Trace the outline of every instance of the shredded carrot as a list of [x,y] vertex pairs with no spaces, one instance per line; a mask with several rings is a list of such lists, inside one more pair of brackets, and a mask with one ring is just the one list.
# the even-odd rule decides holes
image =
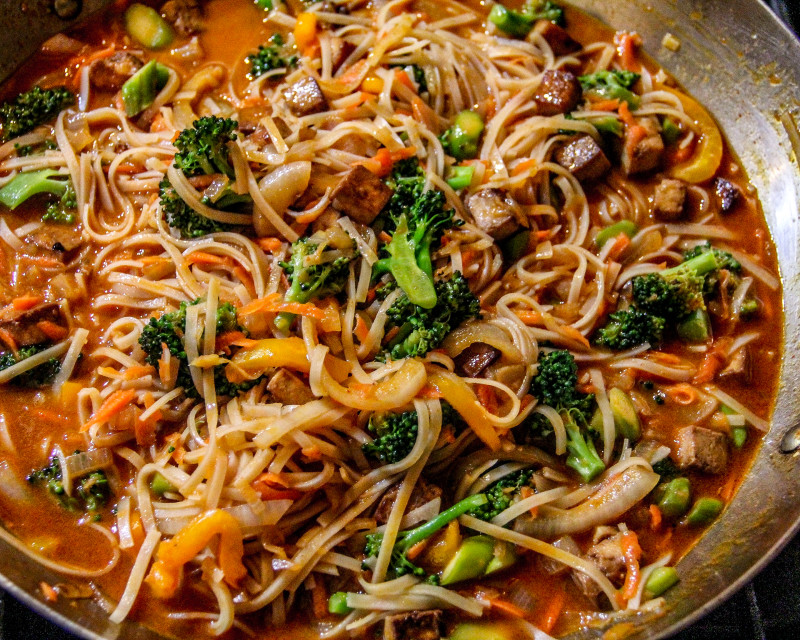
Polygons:
[[671,400],[680,405],[688,406],[696,402],[699,396],[697,390],[692,386],[686,383],[680,383],[663,387],[664,392]]
[[608,259],[611,261],[616,261],[619,256],[631,245],[631,241],[627,234],[621,232],[614,240],[608,254]]
[[670,166],[680,164],[686,161],[694,155],[695,148],[696,144],[693,141],[692,143],[678,146],[673,146],[667,149],[665,153],[665,160],[667,165]]
[[77,56],[69,61],[68,66],[76,65],[80,67],[90,64],[95,61],[107,58],[114,54],[116,50],[116,45],[113,44],[106,48],[96,51],[84,56]]
[[10,332],[3,328],[0,328],[0,340],[13,352],[18,352],[18,346],[16,341]]
[[421,554],[425,549],[427,547],[428,539],[425,539],[415,544],[410,548],[409,548],[406,554],[409,560],[413,560]]
[[649,512],[651,517],[651,530],[656,531],[660,528],[662,521],[662,513],[659,507],[655,504],[651,504],[649,508]]
[[435,132],[438,130],[437,123],[437,117],[434,111],[418,97],[414,97],[412,100],[412,114],[414,119],[422,124],[430,130]]
[[281,500],[296,500],[303,496],[303,492],[295,489],[277,489],[266,484],[258,481],[252,486],[259,494],[262,500],[266,501]]
[[58,593],[54,587],[43,581],[39,583],[40,589],[45,600],[49,602],[56,602],[58,598]]
[[621,605],[632,598],[636,595],[641,577],[639,562],[642,552],[636,533],[632,531],[628,530],[620,537],[620,545],[622,549],[627,569],[625,580],[623,586],[618,594],[618,601]]
[[262,249],[267,252],[272,253],[276,253],[282,247],[283,243],[279,238],[275,237],[264,237],[256,239],[256,244]]
[[466,271],[467,269],[478,256],[480,254],[476,251],[471,250],[467,250],[462,252],[462,263],[463,271]]
[[483,384],[477,385],[477,396],[481,405],[485,408],[487,412],[497,416],[498,410],[498,403],[497,396],[493,387]]
[[25,260],[31,263],[44,268],[52,268],[62,266],[62,262],[57,259],[44,256],[32,256],[27,255],[23,256]]
[[514,312],[525,325],[530,326],[537,326],[543,323],[542,315],[538,312],[532,309],[515,309]]
[[153,118],[150,125],[150,132],[161,132],[166,131],[170,128],[163,115],[159,111]]
[[630,127],[634,127],[638,125],[635,119],[631,113],[629,107],[628,103],[623,101],[619,105],[619,113],[620,117],[624,124]]
[[310,447],[305,447],[301,449],[302,455],[310,462],[318,462],[322,460],[322,453],[318,446],[313,445]]
[[140,171],[139,167],[132,163],[129,162],[125,163],[120,163],[116,169],[116,173],[129,175],[130,174],[134,174]]
[[232,271],[233,275],[243,284],[251,296],[256,296],[255,284],[251,272],[246,269],[243,265],[236,263]]
[[379,240],[384,243],[388,243],[391,242],[392,238],[387,232],[383,231],[381,231],[378,236]]
[[339,77],[339,81],[344,85],[350,85],[359,82],[363,74],[365,74],[368,68],[368,63],[366,58],[362,58],[350,67]]
[[362,345],[366,340],[369,330],[366,323],[361,315],[356,315],[356,324],[354,332],[355,335],[359,341]]
[[228,331],[216,336],[215,345],[215,351],[230,354],[230,346],[242,339],[246,338],[245,334],[241,331]]
[[726,360],[726,354],[715,348],[707,352],[692,381],[695,384],[703,384],[713,381],[716,376],[722,368]]
[[13,299],[11,304],[15,311],[27,311],[37,306],[43,302],[43,298],[41,296],[33,295],[26,295]]
[[250,315],[256,313],[273,312],[271,313],[285,312],[308,316],[318,320],[322,320],[326,317],[324,311],[311,303],[304,303],[284,302],[279,293],[274,293],[262,298],[256,299],[238,310],[239,315]]
[[154,368],[150,365],[135,365],[126,369],[122,377],[123,380],[131,380],[154,374]]
[[550,633],[556,624],[563,611],[565,596],[565,589],[553,589],[550,593],[551,596],[544,611],[543,612],[538,625],[540,629],[546,633]]
[[49,320],[42,320],[36,323],[36,327],[49,339],[52,341],[59,341],[65,338],[69,333],[67,328],[59,325]]
[[329,616],[328,605],[328,596],[324,582],[320,579],[315,579],[314,587],[311,591],[312,597],[312,606],[314,614],[316,620],[322,620]]
[[617,53],[619,57],[622,68],[628,71],[639,71],[641,67],[637,59],[637,51],[641,43],[641,38],[637,33],[621,32],[614,38],[617,45]]
[[573,327],[568,325],[559,327],[559,332],[567,338],[574,340],[588,349],[590,349],[591,345],[586,337]]
[[33,412],[37,419],[41,420],[57,425],[61,425],[65,422],[66,418],[60,414],[54,411],[49,410],[39,408],[41,409],[37,409]]
[[513,168],[512,172],[512,176],[517,176],[527,172],[538,165],[538,161],[532,158],[522,162]]
[[620,99],[607,99],[591,103],[591,109],[597,111],[606,111],[610,112],[617,111],[620,106]]
[[682,361],[680,357],[674,354],[667,353],[659,351],[651,351],[650,354],[650,359],[665,365],[679,365]]
[[260,482],[265,483],[274,487],[280,487],[284,488],[288,487],[288,482],[279,473],[265,472],[260,475],[256,478],[256,482]]
[[487,599],[492,609],[498,612],[503,613],[518,618],[525,619],[525,614],[521,609],[506,601],[497,599]]
[[196,251],[186,256],[186,261],[187,265],[199,264],[204,265],[217,265],[232,266],[232,258],[225,256],[220,256],[202,251]]
[[107,421],[111,418],[119,413],[133,401],[136,396],[136,392],[133,388],[132,389],[118,390],[112,393],[103,403],[99,409],[90,420],[83,425],[81,432],[87,431],[96,424],[100,424]]
[[398,82],[416,93],[416,88],[414,84],[409,76],[405,70],[401,69],[395,69],[395,78]]
[[416,396],[423,399],[440,399],[443,395],[436,389],[430,385],[425,385],[420,391]]
[[737,474],[731,474],[724,486],[720,488],[719,494],[721,499],[725,502],[729,502],[733,495],[735,489],[737,478]]
[[248,338],[241,338],[231,343],[233,347],[234,346],[244,348],[251,348],[257,345],[260,341]]

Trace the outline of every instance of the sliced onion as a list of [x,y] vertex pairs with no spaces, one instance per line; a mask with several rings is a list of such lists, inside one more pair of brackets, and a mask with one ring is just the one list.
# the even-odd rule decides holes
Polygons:
[[11,501],[17,503],[28,503],[32,501],[33,497],[27,484],[23,482],[9,466],[6,461],[0,461],[0,494]]
[[524,534],[543,539],[550,539],[586,531],[597,525],[615,520],[641,500],[655,487],[659,480],[659,475],[644,467],[638,465],[629,467],[619,474],[609,477],[598,491],[578,506],[565,510],[541,506],[537,517],[521,517],[516,520],[514,529]]
[[113,457],[110,449],[104,447],[85,452],[77,453],[66,457],[62,468],[62,472],[65,470],[73,478],[77,478],[88,474],[100,469],[108,467],[113,463]]
[[[426,522],[431,520],[440,513],[441,505],[441,497],[436,498],[409,512],[403,518],[400,525],[400,529],[404,530],[422,522]],[[379,533],[383,533],[387,525],[383,525],[374,530]]]
[[119,540],[119,545],[121,549],[128,549],[133,547],[135,543],[132,534],[130,522],[130,496],[123,496],[119,501],[117,505],[117,529]]
[[[276,524],[280,519],[293,504],[293,500],[274,500],[256,503],[255,505],[243,504],[222,509],[234,517],[241,527],[243,536],[250,536],[261,532],[264,527]],[[175,535],[187,526],[197,515],[182,516],[159,518],[157,525],[159,531],[165,535]]]
[[442,345],[450,357],[455,357],[474,342],[483,342],[501,351],[506,357],[515,362],[521,362],[523,358],[521,352],[511,341],[506,333],[498,327],[484,322],[475,322],[461,326],[449,334]]

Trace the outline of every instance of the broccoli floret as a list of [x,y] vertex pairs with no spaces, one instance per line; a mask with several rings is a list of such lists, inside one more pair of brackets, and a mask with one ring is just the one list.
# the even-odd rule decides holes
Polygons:
[[629,309],[615,312],[609,315],[609,322],[599,330],[595,339],[597,344],[614,350],[622,350],[632,348],[645,343],[656,346],[661,342],[665,326],[665,319],[636,309]]
[[483,492],[487,497],[488,503],[471,511],[471,515],[482,520],[491,520],[503,511],[509,508],[523,486],[529,486],[533,473],[533,469],[523,469],[507,475],[488,486]]
[[372,269],[374,279],[385,273],[391,273],[399,285],[414,304],[430,309],[437,302],[433,279],[432,252],[438,248],[445,230],[464,223],[453,220],[453,210],[445,210],[445,195],[436,189],[425,190],[425,178],[415,158],[395,164],[390,183],[394,188],[394,192],[381,215],[379,222],[383,230],[392,236],[391,241],[383,248],[388,255],[377,262]]
[[[284,298],[288,302],[306,303],[312,300],[337,295],[344,289],[349,276],[350,264],[359,254],[355,243],[348,236],[337,231],[320,231],[309,237],[300,238],[292,244],[290,260],[281,264],[289,281],[289,287]],[[287,331],[295,315],[283,312],[276,319],[276,326],[282,331]],[[329,260],[324,254],[329,251],[337,251],[343,254]]]
[[719,269],[717,259],[713,251],[704,251],[670,269],[635,277],[632,284],[633,296],[636,305],[640,310],[663,318],[669,323],[678,322],[696,310],[705,310],[704,294],[707,289],[706,279],[710,276],[715,276]]
[[[174,166],[188,177],[207,175],[222,174],[232,179],[236,176],[229,160],[229,143],[237,138],[236,129],[239,123],[235,120],[208,116],[194,121],[193,126],[182,131],[174,143],[178,151],[175,156]],[[166,220],[170,227],[177,229],[184,237],[192,238],[216,232],[232,230],[234,226],[209,219],[195,211],[182,200],[166,176],[159,185],[160,201]],[[219,210],[235,211],[251,204],[250,195],[235,193],[229,185],[221,190],[214,200],[204,197],[202,202]]]
[[67,187],[62,197],[56,202],[50,204],[42,218],[43,222],[52,222],[69,225],[74,224],[77,213],[77,197],[71,182],[72,181],[68,181]]
[[455,272],[450,279],[436,282],[435,287],[437,301],[432,309],[426,309],[412,303],[407,295],[402,295],[387,310],[387,331],[395,327],[400,329],[386,347],[384,355],[396,360],[408,357],[422,357],[429,351],[438,347],[450,332],[468,319],[480,317],[480,302],[470,289],[467,281],[460,272]]
[[679,470],[670,457],[666,457],[653,465],[653,471],[661,476],[662,481],[671,479],[679,475]]
[[[151,318],[139,337],[139,343],[145,354],[145,361],[157,368],[162,355],[162,345],[166,345],[170,353],[178,360],[179,364],[176,386],[183,388],[185,394],[190,398],[201,399],[193,383],[183,340],[186,322],[186,310],[188,306],[199,304],[203,299],[197,299],[190,303],[182,303],[177,311],[166,313],[157,318]],[[225,374],[225,364],[215,366],[214,375],[216,391],[219,396],[234,396],[251,388],[257,384],[258,379],[235,383],[229,382]],[[230,331],[244,331],[238,322],[235,308],[229,303],[221,303],[217,310],[217,335]]]
[[[595,404],[594,394],[585,394],[577,390],[577,365],[572,355],[567,350],[556,350],[540,356],[537,374],[532,381],[531,391],[541,404],[550,406],[560,413],[565,425],[568,437],[567,448],[568,452],[567,465],[577,471],[586,482],[590,481],[605,469],[605,465],[598,455],[588,429]],[[533,426],[541,425],[543,421],[534,421]]]
[[[106,474],[101,470],[95,471],[81,478],[74,486],[72,497],[67,495],[63,486],[61,465],[57,457],[53,456],[45,467],[34,470],[27,476],[27,481],[32,484],[43,484],[64,508],[74,512],[98,512],[108,501],[111,494],[110,488]],[[96,519],[100,518],[96,515]]]
[[[55,357],[50,359],[27,371],[16,376],[10,380],[11,384],[22,387],[35,388],[49,386],[61,368],[61,362]],[[47,349],[49,345],[43,345],[22,346],[16,353],[9,351],[0,353],[0,372],[22,361]]]
[[284,41],[280,34],[274,34],[270,39],[270,45],[259,45],[257,52],[249,55],[244,59],[250,66],[249,77],[253,79],[257,78],[271,70],[283,68],[286,69],[296,66],[298,61],[298,55],[285,56]]
[[[393,578],[411,573],[422,578],[426,575],[425,570],[412,563],[407,557],[407,553],[413,546],[428,538],[462,515],[470,513],[486,504],[488,500],[485,494],[481,493],[467,497],[441,513],[430,521],[413,529],[399,534],[392,550],[389,571]],[[383,534],[377,533],[366,535],[365,558],[377,557],[383,540]],[[427,577],[429,582],[438,583],[437,575]]]
[[[365,454],[390,464],[405,458],[411,451],[416,443],[418,431],[418,415],[416,411],[412,410],[401,413],[376,413],[372,415],[368,424],[368,429],[375,437],[373,442],[363,444],[362,449]],[[455,424],[461,419],[449,403],[443,402],[441,406],[442,410],[442,425]]]
[[631,91],[632,86],[640,79],[640,74],[634,72],[621,70],[602,70],[591,74],[580,76],[579,80],[585,95],[592,95],[598,99],[607,100],[618,99],[627,103],[631,109],[637,109],[641,102],[640,97]]
[[55,118],[58,113],[75,102],[75,95],[64,87],[56,87],[49,89],[42,89],[38,85],[30,90],[19,95],[13,100],[0,105],[0,139],[4,142],[29,132],[38,126]]
[[181,131],[174,143],[179,152],[175,155],[174,166],[182,171],[186,176],[209,175],[221,173],[232,179],[235,175],[229,160],[229,142],[236,140],[238,123],[234,120],[212,116],[207,116],[194,121],[192,127]]

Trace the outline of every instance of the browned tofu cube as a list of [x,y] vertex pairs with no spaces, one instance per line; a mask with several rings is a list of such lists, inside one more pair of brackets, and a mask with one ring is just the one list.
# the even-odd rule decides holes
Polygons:
[[595,180],[601,177],[610,169],[611,165],[604,152],[593,138],[587,134],[575,138],[559,149],[555,155],[556,162],[571,172],[579,182]]
[[537,106],[537,113],[544,116],[550,116],[572,112],[578,105],[582,97],[582,89],[580,83],[575,75],[567,71],[557,70],[549,70],[544,73],[540,84],[534,96],[534,100]]
[[[442,495],[442,489],[438,486],[420,479],[415,486],[413,490],[406,509],[406,513],[420,507]],[[377,523],[381,525],[387,523],[394,507],[401,484],[402,483],[398,483],[389,488],[382,497],[375,510],[374,517]]]
[[[635,175],[656,169],[661,163],[664,151],[664,144],[659,131],[657,123],[653,118],[639,120],[638,125],[644,129],[643,136],[640,129],[626,126],[621,162],[623,170],[626,175]],[[636,136],[635,141],[630,138]]]
[[694,468],[709,474],[719,474],[725,470],[728,460],[728,440],[726,435],[720,432],[701,427],[691,426],[682,428],[678,432],[677,440],[678,448],[676,454],[678,466],[683,469]]
[[549,20],[538,20],[534,27],[534,31],[545,39],[556,56],[563,56],[580,50],[582,46],[570,36],[566,30]]
[[8,311],[0,321],[0,329],[13,339],[17,346],[21,347],[45,343],[51,341],[47,334],[38,325],[44,322],[62,327],[65,337],[68,327],[68,321],[60,305],[56,303],[46,303],[29,310],[20,312]]
[[385,619],[383,636],[383,640],[441,640],[442,610],[430,610],[428,611],[414,611],[390,616]]
[[306,383],[291,372],[284,368],[279,368],[271,378],[267,386],[267,390],[275,401],[285,405],[298,405],[306,403],[316,399],[310,388]]
[[378,177],[370,171],[361,165],[357,165],[346,174],[331,193],[331,200],[333,208],[365,226],[371,224],[392,196],[393,190]]
[[143,66],[142,60],[132,54],[125,51],[119,51],[108,57],[97,60],[91,64],[89,72],[89,81],[92,86],[99,91],[112,92],[118,91],[127,80]]
[[469,197],[466,202],[467,209],[473,218],[476,226],[494,238],[500,240],[512,235],[520,227],[521,213],[515,200],[501,190],[495,189],[482,189]]
[[684,211],[687,192],[687,187],[681,180],[673,179],[664,179],[656,188],[654,194],[654,213],[657,218],[664,220],[674,220],[681,217]]
[[306,77],[296,82],[285,89],[283,93],[285,99],[292,113],[300,117],[328,110],[328,103],[319,85],[315,79],[310,77]]

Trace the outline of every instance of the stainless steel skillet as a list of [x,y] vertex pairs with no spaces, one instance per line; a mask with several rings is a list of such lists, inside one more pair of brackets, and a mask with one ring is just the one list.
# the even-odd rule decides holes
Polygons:
[[[688,625],[729,596],[771,560],[800,527],[800,453],[783,453],[780,446],[785,434],[800,428],[800,149],[800,86],[800,45],[759,0],[571,0],[575,4],[615,28],[639,31],[648,51],[716,116],[759,194],[777,248],[785,297],[784,356],[780,373],[780,386],[772,427],[751,470],[729,509],[679,565],[682,581],[667,594],[668,611],[664,617],[644,622],[630,638],[664,638]],[[67,629],[88,639],[115,638],[154,640],[161,636],[132,622],[118,627],[108,622],[106,612],[88,600],[43,603],[37,586],[41,581],[58,582],[59,578],[0,542],[0,586]],[[6,28],[0,31],[0,51],[12,51],[20,47],[20,32]],[[660,47],[667,31],[682,41],[676,53]],[[580,637],[600,637],[602,630],[587,632]],[[8,71],[0,64],[0,79]]]

